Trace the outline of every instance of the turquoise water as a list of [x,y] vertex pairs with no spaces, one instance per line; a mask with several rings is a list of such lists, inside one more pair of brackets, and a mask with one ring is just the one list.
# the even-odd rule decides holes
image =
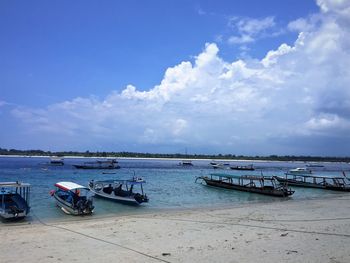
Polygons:
[[[112,215],[119,215],[145,213],[171,209],[188,209],[210,207],[236,206],[252,202],[259,202],[286,201],[283,199],[250,193],[214,188],[195,183],[195,177],[217,172],[233,174],[282,175],[290,169],[305,166],[305,163],[289,162],[229,162],[233,165],[241,165],[254,164],[256,170],[251,172],[215,170],[209,165],[211,160],[203,161],[193,161],[193,167],[182,167],[178,165],[179,161],[175,160],[144,160],[124,159],[118,160],[122,169],[114,170],[115,174],[103,174],[104,170],[78,170],[71,165],[81,163],[87,159],[65,158],[65,166],[49,166],[49,158],[31,157],[0,157],[0,181],[20,181],[32,184],[31,201],[32,214],[27,220],[33,220],[34,215],[45,220],[73,220],[77,218],[66,215],[56,207],[53,199],[49,194],[50,190],[54,189],[54,183],[61,181],[72,181],[86,186],[90,180],[129,179],[135,175],[144,178],[147,182],[144,186],[144,190],[150,199],[150,203],[145,203],[138,207],[130,206],[96,198],[94,199],[95,211],[93,217],[104,217]],[[317,189],[295,188],[296,192],[290,199],[325,198],[341,194],[342,193]],[[350,165],[345,163],[323,163],[324,168],[316,168],[315,174],[331,176],[341,176],[341,171],[350,172]]]

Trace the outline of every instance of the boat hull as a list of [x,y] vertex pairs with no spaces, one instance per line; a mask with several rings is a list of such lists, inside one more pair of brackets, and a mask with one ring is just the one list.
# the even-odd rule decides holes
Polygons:
[[[22,219],[27,216],[30,211],[30,208],[25,199],[18,194],[0,194],[0,216],[1,218],[6,220],[11,219]],[[2,201],[4,199],[3,198],[6,200],[3,205]]]
[[71,203],[67,202],[61,198],[55,193],[53,195],[56,201],[56,205],[61,208],[61,210],[67,214],[78,216],[79,215],[91,215],[93,212],[93,210],[85,210],[87,209],[82,210],[82,211],[74,207],[73,207]]
[[267,187],[251,187],[243,186],[235,184],[224,182],[218,180],[214,180],[207,178],[203,178],[207,185],[222,188],[236,190],[255,193],[272,196],[281,197],[286,197],[291,195],[295,192],[285,189],[286,190],[281,189],[281,190],[273,188]]
[[121,203],[131,205],[140,205],[140,203],[136,201],[134,197],[127,197],[115,196],[102,193],[96,192],[92,189],[90,187],[90,191],[95,194],[96,197],[106,199],[112,201]]

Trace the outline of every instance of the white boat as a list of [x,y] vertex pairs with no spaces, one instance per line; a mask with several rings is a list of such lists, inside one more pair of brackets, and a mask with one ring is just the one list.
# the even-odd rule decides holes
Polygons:
[[59,182],[55,184],[56,188],[49,193],[55,198],[57,206],[61,208],[63,212],[67,214],[76,215],[85,215],[92,214],[94,208],[93,203],[93,199],[88,188],[80,185],[73,182]]
[[30,197],[30,184],[18,182],[0,182],[0,217],[4,219],[20,219],[25,217],[30,211],[29,201]]
[[85,162],[82,164],[74,164],[73,166],[78,169],[119,169],[120,167],[117,160],[113,159],[109,159],[105,160],[100,160],[89,162]]
[[[91,180],[89,184],[89,188],[96,196],[123,203],[127,204],[131,204],[138,205],[144,202],[148,202],[149,200],[146,194],[144,194],[143,185],[146,182],[141,178],[137,178],[135,177],[130,180],[111,180],[97,181]],[[139,186],[141,191],[138,193],[134,191],[135,186]]]
[[287,174],[301,174],[299,175],[307,174],[311,174],[312,172],[312,171],[306,168],[294,168],[296,169],[292,169],[287,172]]
[[182,166],[193,166],[193,164],[191,160],[184,160],[180,162],[179,165]]

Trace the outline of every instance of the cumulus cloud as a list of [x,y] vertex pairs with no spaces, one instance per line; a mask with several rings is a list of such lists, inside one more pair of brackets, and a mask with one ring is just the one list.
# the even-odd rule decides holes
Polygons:
[[[323,143],[325,134],[330,139],[341,136],[347,145],[350,141],[350,70],[349,27],[344,26],[350,22],[350,18],[343,15],[349,7],[349,1],[318,0],[321,10],[316,19],[309,17],[297,20],[289,24],[289,28],[298,31],[299,35],[293,45],[282,44],[275,50],[269,51],[263,59],[227,61],[220,57],[219,47],[214,43],[208,43],[193,61],[185,61],[167,69],[161,82],[150,90],[140,91],[131,83],[120,92],[114,91],[103,99],[93,97],[79,98],[51,105],[44,109],[16,108],[11,112],[26,126],[26,129],[41,136],[47,134],[69,138],[80,145],[86,145],[95,140],[115,147],[126,145],[136,150],[148,149],[154,147],[167,146],[168,151],[181,148],[180,145],[209,152],[216,151],[249,154],[266,154],[268,151],[281,154],[308,154],[308,149],[297,150],[292,147],[296,142],[292,138],[305,138]],[[262,20],[238,20],[234,22],[239,32],[253,38],[263,31],[274,26],[274,17],[269,17]],[[334,149],[333,154],[344,154],[348,149]],[[327,141],[327,151],[331,150]]]

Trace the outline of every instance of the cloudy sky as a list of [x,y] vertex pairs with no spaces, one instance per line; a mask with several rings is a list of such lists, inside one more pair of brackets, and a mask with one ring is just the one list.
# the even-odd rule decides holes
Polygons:
[[259,155],[297,155],[350,156],[350,0],[295,0],[276,1],[239,0],[121,1],[28,1],[6,0],[0,2],[0,148],[53,150],[128,151],[178,153],[199,153]]

